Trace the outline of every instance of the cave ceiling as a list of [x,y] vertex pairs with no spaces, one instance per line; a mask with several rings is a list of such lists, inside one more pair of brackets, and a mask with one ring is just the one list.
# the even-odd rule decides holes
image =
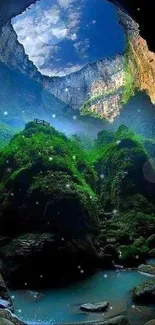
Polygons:
[[[136,20],[136,21],[140,26],[140,33],[141,35],[147,42],[150,50],[155,52],[154,26],[154,1],[150,0],[144,1],[146,0],[108,0],[110,1],[128,12],[129,15]],[[6,24],[7,21],[11,20],[11,18],[23,12],[27,7],[36,2],[36,0],[1,0],[0,3],[0,27],[1,27]]]

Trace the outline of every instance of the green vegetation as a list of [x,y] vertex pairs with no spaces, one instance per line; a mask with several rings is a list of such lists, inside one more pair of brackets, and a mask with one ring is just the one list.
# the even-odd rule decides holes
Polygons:
[[[45,126],[30,122],[25,127],[23,131],[13,136],[9,144],[0,151],[0,178],[1,234],[16,236],[26,232],[59,234],[75,238],[89,238],[91,244],[84,246],[88,253],[88,245],[93,252],[101,249],[102,254],[115,256],[116,261],[128,266],[135,265],[146,257],[150,249],[154,249],[154,237],[149,237],[155,233],[155,184],[148,181],[143,172],[143,166],[147,162],[152,174],[155,175],[154,167],[149,160],[149,153],[145,146],[146,140],[138,136],[129,129],[122,125],[115,133],[104,130],[98,133],[98,137],[89,147],[86,138],[74,135],[71,139],[57,131],[52,127]],[[79,242],[77,247],[83,247],[83,243]],[[147,147],[149,140],[147,138]],[[121,256],[117,253],[121,252]]]
[[149,251],[147,246],[143,246],[139,248],[133,245],[129,245],[131,246],[120,246],[120,259],[123,265],[124,263],[126,267],[127,267],[131,265],[137,266],[138,265],[144,261]]
[[[101,118],[101,114],[100,113],[91,111],[91,106],[96,103],[102,101],[100,102],[107,100],[109,96],[113,96],[117,94],[122,92],[123,89],[115,90],[108,90],[106,91],[93,96],[90,96],[86,102],[84,103],[80,109],[80,114],[83,115],[90,115],[97,118]],[[107,119],[105,118],[104,118],[105,120]]]
[[[97,221],[97,199],[95,191],[96,174],[91,163],[89,163],[85,154],[76,141],[69,139],[61,133],[57,131],[52,127],[42,126],[31,122],[26,125],[25,130],[15,135],[7,146],[1,151],[0,160],[1,171],[0,172],[1,183],[0,192],[0,199],[3,212],[3,216],[0,222],[5,224],[8,219],[14,223],[9,214],[10,209],[14,215],[14,219],[20,221],[23,217],[25,205],[28,224],[32,214],[35,218],[41,219],[44,214],[45,219],[49,212],[49,208],[53,210],[53,219],[55,213],[57,216],[57,209],[60,213],[59,222],[62,217],[66,222],[66,227],[76,230],[82,226],[84,231],[87,226],[93,227]],[[58,228],[58,222],[55,220],[55,227]],[[16,201],[18,196],[18,202]]]
[[131,59],[132,61],[132,65],[136,67],[136,65],[133,56],[130,43],[129,40],[127,42],[125,54],[124,59],[124,64],[125,80],[124,93],[123,91],[122,102],[124,104],[126,104],[130,98],[131,97],[134,95],[135,91],[135,83],[134,74],[132,70],[131,69]]
[[11,127],[5,123],[1,123],[0,126],[0,148],[1,148],[7,144],[8,144],[13,135],[19,131],[19,129]]
[[134,58],[130,42],[128,39],[127,43],[124,58],[124,86],[119,88],[119,89],[114,90],[110,90],[99,93],[93,96],[90,96],[80,109],[81,116],[82,115],[91,115],[97,118],[101,118],[101,114],[97,111],[93,112],[91,109],[92,104],[97,104],[104,101],[104,100],[108,99],[108,97],[121,94],[120,95],[120,104],[124,105],[128,102],[131,97],[135,94],[136,87],[135,82],[135,78],[136,62]]

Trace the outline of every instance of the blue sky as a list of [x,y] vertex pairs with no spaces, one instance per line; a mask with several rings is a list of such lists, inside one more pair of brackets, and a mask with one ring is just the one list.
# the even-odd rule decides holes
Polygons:
[[57,75],[62,76],[78,70],[88,63],[104,57],[113,57],[119,52],[123,52],[125,44],[123,28],[118,24],[117,13],[115,8],[112,4],[105,0],[41,0],[27,10],[21,15],[15,17],[12,21],[13,26],[18,36],[18,40],[24,45],[25,50],[29,57],[39,69],[41,73],[51,76]]

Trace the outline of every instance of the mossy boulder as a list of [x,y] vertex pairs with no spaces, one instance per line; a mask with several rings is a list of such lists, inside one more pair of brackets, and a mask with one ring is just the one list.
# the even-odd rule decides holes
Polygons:
[[155,301],[155,279],[151,279],[143,284],[138,286],[134,288],[133,287],[132,294],[132,300],[138,303],[146,303],[144,304],[154,303]]
[[151,320],[144,324],[147,325],[155,325],[155,319],[153,319]]
[[0,322],[1,320],[0,324],[3,325],[26,325],[26,323],[25,323],[21,320],[14,314],[7,309],[0,309]]
[[0,318],[0,325],[13,325],[13,323],[9,320],[5,318]]
[[[64,135],[51,127],[30,122],[26,125],[25,130],[14,136],[8,146],[1,150],[0,161],[0,222],[1,226],[0,231],[0,235],[5,236],[10,236],[10,244],[4,246],[0,252],[3,262],[9,255],[11,259],[9,269],[9,261],[7,261],[8,270],[7,274],[15,274],[18,269],[19,261],[22,255],[27,257],[27,250],[29,259],[33,261],[34,252],[37,252],[37,257],[40,262],[38,266],[38,272],[40,272],[42,263],[46,269],[50,258],[57,265],[56,261],[62,259],[65,265],[65,259],[62,252],[66,249],[57,243],[51,251],[51,256],[45,254],[44,246],[52,245],[53,235],[63,238],[68,242],[67,246],[67,251],[64,256],[68,256],[68,260],[72,261],[74,250],[78,256],[77,263],[80,262],[80,251],[84,251],[85,259],[94,262],[93,257],[97,255],[94,245],[94,240],[99,231],[98,216],[98,201],[96,193],[96,173],[86,154],[78,145],[74,140],[69,139]],[[19,235],[23,233],[33,233],[21,241]],[[5,270],[4,263],[2,270]],[[23,272],[24,276],[27,268]],[[52,236],[48,237],[49,232]]]
[[120,246],[120,263],[127,267],[133,266],[133,267],[137,266],[141,263],[144,262],[148,254],[148,248],[145,246],[143,246],[139,248],[135,246],[131,245],[127,246],[123,245],[125,246]]
[[140,247],[144,246],[145,242],[145,238],[141,236],[138,238],[136,238],[133,244],[135,246],[140,248]]
[[147,273],[151,275],[154,275],[155,277],[155,266],[151,265],[149,265],[143,264],[139,266],[138,269],[139,272]]
[[[69,237],[61,237],[60,234],[44,233],[26,233],[11,240],[9,244],[0,249],[0,255],[3,262],[1,266],[1,269],[6,279],[8,280],[11,287],[17,287],[21,288],[25,282],[30,286],[42,287],[51,286],[57,281],[69,281],[80,276],[84,276],[92,272],[99,264],[97,254],[92,241],[89,236],[83,238]],[[80,268],[77,268],[79,264]]]
[[[58,132],[52,127],[39,126],[34,123],[29,123],[26,127],[24,131],[15,136],[7,147],[1,153],[0,163],[1,169],[0,177],[1,181],[0,193],[1,213],[1,231],[8,233],[6,224],[10,225],[11,231],[31,230],[36,227],[42,229],[52,227],[57,229],[58,225],[63,223],[65,228],[72,232],[82,231],[87,233],[89,227],[93,229],[97,224],[97,199],[95,193],[95,173],[92,167],[87,161],[83,152],[74,142],[68,139],[62,134]],[[47,221],[51,221],[49,227],[47,227]],[[14,225],[16,221],[16,230]]]

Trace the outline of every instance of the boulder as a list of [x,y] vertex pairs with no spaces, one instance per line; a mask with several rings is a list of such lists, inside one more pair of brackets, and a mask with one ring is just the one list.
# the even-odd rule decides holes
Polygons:
[[[91,239],[87,236],[82,238],[65,238],[62,236],[50,233],[26,233],[12,239],[9,244],[0,249],[1,256],[3,260],[2,271],[6,279],[11,287],[23,288],[25,282],[28,283],[29,287],[48,287],[58,281],[58,283],[66,281],[84,276],[87,274],[91,274],[99,264],[98,257],[95,252]],[[49,260],[54,262],[49,264]],[[80,268],[76,267],[79,265]]]
[[147,325],[155,325],[155,319],[154,319],[152,320],[151,320],[144,324]]
[[0,318],[0,325],[13,325],[13,323],[9,320],[5,318]]
[[148,246],[148,247],[152,249],[155,248],[155,234],[152,235],[147,239],[146,243]]
[[0,299],[0,308],[9,308],[9,301],[2,299]]
[[96,303],[87,303],[80,306],[80,309],[87,312],[102,312],[106,311],[109,305],[110,304],[106,301],[102,302]]
[[[14,314],[9,310],[7,309],[0,309],[0,325],[12,325],[10,324],[19,325],[25,325],[27,324],[22,321]],[[6,322],[3,321],[5,320]]]
[[10,298],[8,290],[4,281],[1,275],[0,276],[0,307],[3,308],[7,308],[12,311],[14,310],[11,298]]
[[151,257],[155,257],[155,248],[149,251],[149,256]]
[[118,316],[118,317],[111,318],[107,320],[102,322],[102,325],[130,325],[130,323],[126,317],[122,316]]
[[105,246],[104,249],[104,254],[107,255],[107,254],[113,256],[111,257],[115,260],[118,260],[119,255],[118,251],[116,247],[110,244],[109,244]]
[[155,266],[151,265],[147,265],[143,264],[139,266],[138,269],[139,272],[147,273],[151,275],[154,275],[155,277]]
[[146,282],[145,283],[133,288],[132,293],[132,300],[138,303],[144,303],[146,304],[151,303],[155,303],[155,280],[154,278]]

